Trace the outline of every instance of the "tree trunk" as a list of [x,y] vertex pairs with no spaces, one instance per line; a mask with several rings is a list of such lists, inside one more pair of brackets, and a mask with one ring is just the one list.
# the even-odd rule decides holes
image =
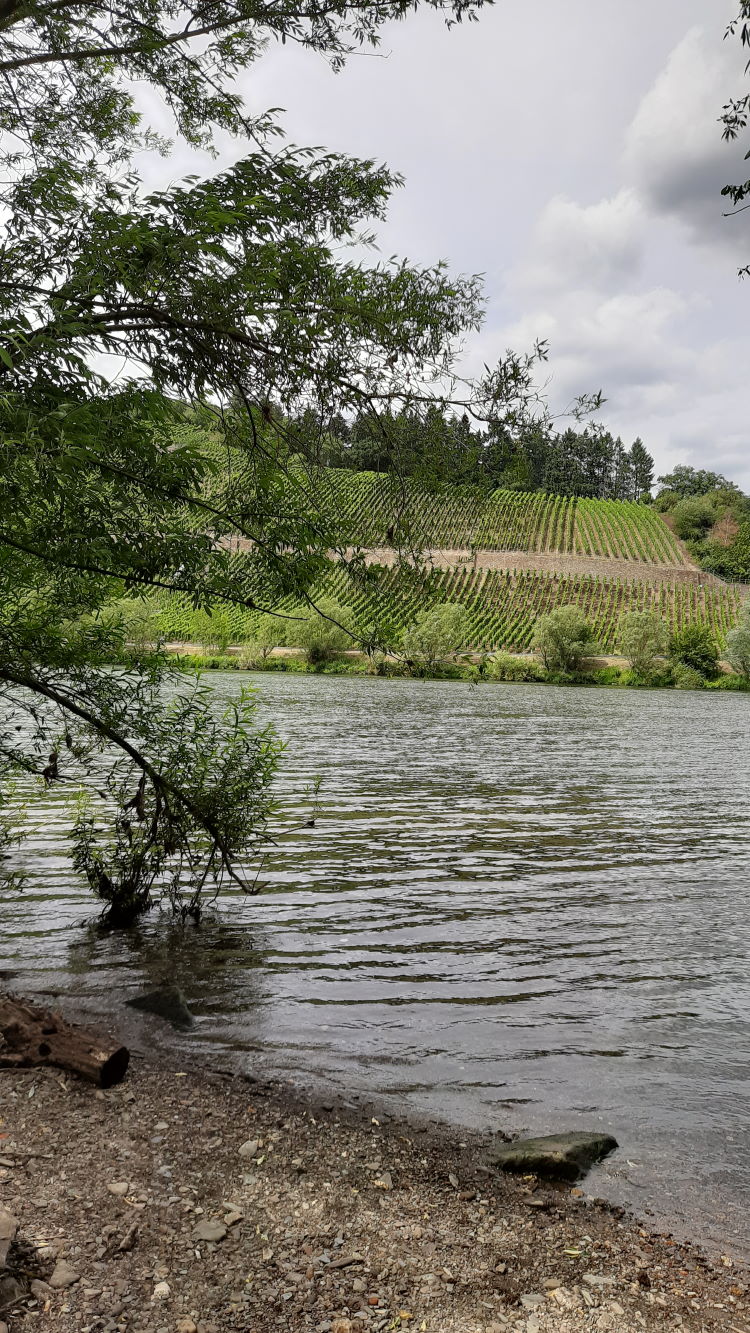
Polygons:
[[76,1073],[105,1089],[123,1081],[129,1062],[129,1051],[123,1046],[116,1047],[107,1037],[102,1037],[88,1029],[71,1026],[58,1014],[46,1011],[11,996],[0,996],[0,1066],[25,1068],[43,1065],[53,1065]]

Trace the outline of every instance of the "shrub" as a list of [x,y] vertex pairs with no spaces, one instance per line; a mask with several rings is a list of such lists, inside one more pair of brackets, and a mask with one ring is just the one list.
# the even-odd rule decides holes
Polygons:
[[711,682],[709,688],[721,691],[736,692],[750,692],[750,680],[747,676],[727,674],[722,673],[715,681]]
[[669,645],[669,635],[667,625],[656,613],[648,611],[634,611],[623,616],[619,622],[618,639],[619,650],[629,663],[632,671],[640,679],[646,681],[652,678],[657,667],[656,659],[666,653]]
[[331,598],[320,598],[315,607],[298,608],[293,614],[299,618],[288,622],[286,637],[289,644],[303,649],[308,662],[313,665],[318,665],[330,660],[335,653],[352,646],[353,639],[350,631],[354,615],[349,607],[343,606]]
[[580,669],[583,658],[594,649],[591,630],[581,611],[576,606],[563,606],[538,619],[536,625],[532,643],[533,650],[537,653],[548,671],[567,674],[574,673]]
[[435,606],[417,616],[416,622],[405,631],[402,640],[402,650],[406,659],[418,663],[421,667],[433,669],[439,661],[453,655],[462,647],[469,632],[468,614],[462,604],[444,603]]
[[728,633],[726,643],[726,656],[733,669],[741,676],[750,677],[750,602],[746,602],[739,623],[733,630]]
[[706,680],[705,676],[699,671],[690,666],[678,662],[673,669],[673,676],[674,688],[682,690],[692,690],[705,688]]
[[672,515],[675,531],[680,538],[687,541],[697,541],[704,537],[716,520],[716,511],[713,505],[707,497],[689,497],[679,501],[672,510]]
[[502,681],[514,681],[518,682],[533,681],[541,681],[544,677],[544,671],[540,664],[532,659],[518,656],[507,653],[496,653],[489,661],[488,673],[491,678]]
[[690,668],[707,678],[717,677],[719,655],[716,643],[708,626],[695,623],[686,626],[672,637],[669,647],[669,655],[673,662]]
[[270,614],[264,614],[257,621],[252,631],[251,639],[244,650],[252,659],[265,661],[274,648],[283,645],[286,641],[287,629],[285,620]]
[[214,649],[223,654],[232,638],[229,620],[226,613],[220,609],[209,611],[199,609],[194,612],[192,618],[191,633],[194,640],[206,650]]

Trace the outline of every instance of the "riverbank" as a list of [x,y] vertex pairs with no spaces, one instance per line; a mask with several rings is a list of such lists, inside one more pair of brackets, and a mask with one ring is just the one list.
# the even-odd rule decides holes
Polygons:
[[502,653],[484,655],[460,654],[456,660],[420,667],[410,666],[401,659],[390,657],[371,658],[356,652],[338,653],[321,662],[309,663],[301,650],[278,649],[264,657],[249,657],[240,646],[223,653],[210,654],[191,651],[192,645],[170,644],[167,648],[186,670],[255,671],[259,672],[381,677],[391,679],[457,680],[467,683],[520,683],[609,688],[703,690],[725,692],[750,692],[750,679],[732,673],[728,665],[723,663],[716,679],[707,679],[694,672],[673,675],[668,666],[648,682],[635,678],[624,660],[610,657],[591,659],[581,671],[569,674],[547,671],[535,657],[529,655]]
[[32,1292],[14,1308],[0,1310],[12,1333],[39,1327],[61,1333],[260,1333],[273,1329],[322,1333],[375,1333],[397,1329],[436,1333],[572,1333],[582,1329],[629,1333],[664,1329],[750,1331],[750,1307],[744,1274],[650,1230],[574,1188],[497,1175],[487,1168],[491,1145],[486,1138],[437,1131],[329,1102],[304,1101],[281,1085],[183,1066],[165,1067],[136,1056],[124,1084],[103,1092],[54,1070],[0,1071],[0,1195],[20,1224],[20,1243],[10,1255],[21,1284]]

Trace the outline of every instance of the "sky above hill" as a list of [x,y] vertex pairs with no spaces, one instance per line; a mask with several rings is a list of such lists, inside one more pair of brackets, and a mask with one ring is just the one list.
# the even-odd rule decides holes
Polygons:
[[718,119],[724,101],[747,86],[739,44],[723,41],[724,27],[737,6],[715,0],[630,0],[626,6],[610,0],[500,0],[478,20],[447,31],[439,16],[423,10],[385,32],[380,52],[356,56],[336,75],[318,56],[275,46],[242,83],[252,109],[281,106],[290,140],[383,160],[406,177],[381,234],[381,251],[428,263],[444,257],[456,271],[484,273],[488,306],[485,328],[465,349],[468,370],[496,359],[508,345],[524,351],[537,337],[549,340],[548,396],[559,413],[581,392],[601,388],[608,401],[600,417],[629,444],[639,434],[663,471],[679,461],[714,467],[750,489],[748,437],[750,280],[739,281],[736,268],[750,259],[750,212],[726,220],[719,188],[748,174],[741,149],[723,144]]

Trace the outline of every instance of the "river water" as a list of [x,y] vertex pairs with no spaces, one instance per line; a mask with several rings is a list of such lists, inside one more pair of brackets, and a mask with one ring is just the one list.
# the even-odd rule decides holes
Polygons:
[[[181,934],[156,914],[126,934],[102,935],[92,927],[92,905],[64,859],[61,798],[49,794],[29,808],[30,839],[15,858],[29,875],[24,891],[5,900],[0,923],[0,966],[19,988],[59,994],[89,1011],[125,1014],[124,1001],[168,977],[179,981],[198,1020],[192,1035],[168,1040],[222,1049],[223,1059],[398,1111],[417,1112],[470,1127],[543,1131],[603,1126],[615,1134],[622,1148],[588,1185],[724,1252],[750,1256],[750,988],[748,984],[750,832],[750,696],[689,692],[636,692],[267,674],[250,678],[260,691],[260,712],[287,740],[280,782],[282,839],[262,870],[264,893],[252,900],[229,893],[200,930]],[[319,776],[323,782],[315,825],[299,828],[310,813],[309,784]],[[248,676],[213,675],[216,691],[229,696]],[[156,1019],[141,1039],[163,1042]]]

